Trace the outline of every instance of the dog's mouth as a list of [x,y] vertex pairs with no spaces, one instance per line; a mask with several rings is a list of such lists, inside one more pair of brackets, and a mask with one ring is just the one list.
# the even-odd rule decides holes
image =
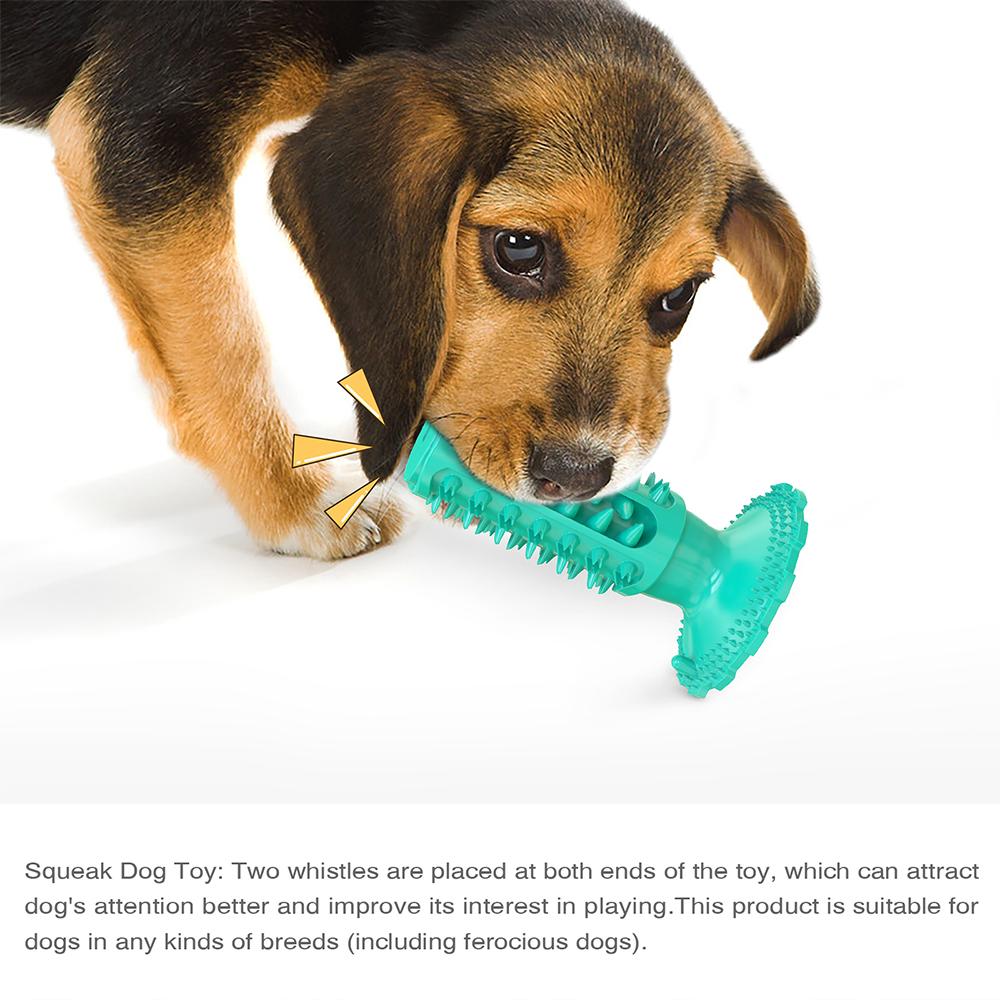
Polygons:
[[623,432],[618,440],[610,440],[596,429],[559,427],[541,429],[513,420],[505,422],[491,415],[487,418],[463,414],[429,416],[428,420],[453,448],[458,458],[475,477],[492,489],[515,500],[548,505],[585,502],[620,491],[636,479],[649,458],[650,449],[643,445],[635,432]]

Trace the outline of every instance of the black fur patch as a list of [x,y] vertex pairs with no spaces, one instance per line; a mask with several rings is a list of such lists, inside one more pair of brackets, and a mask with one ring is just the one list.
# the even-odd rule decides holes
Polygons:
[[[474,154],[504,141],[472,143],[457,112],[436,86],[445,70],[422,56],[386,53],[368,62],[352,80],[335,88],[304,128],[285,141],[270,182],[274,205],[312,276],[341,337],[352,368],[363,367],[386,419],[383,427],[363,408],[358,408],[360,439],[373,446],[361,456],[368,475],[383,477],[391,473],[421,414],[431,374],[437,364],[446,319],[442,297],[441,250],[460,184],[468,174],[481,175],[485,167],[472,161]],[[411,149],[434,139],[424,129],[443,129],[445,139],[416,165],[412,161]],[[436,109],[431,116],[410,114],[413,105]]]
[[105,4],[83,0],[64,0],[60,2],[34,2],[30,0],[5,0],[0,13],[0,122],[42,126],[92,50],[94,28]]

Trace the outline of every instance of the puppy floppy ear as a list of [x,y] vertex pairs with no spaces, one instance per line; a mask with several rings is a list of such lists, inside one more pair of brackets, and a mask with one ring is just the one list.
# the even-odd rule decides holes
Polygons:
[[363,467],[370,477],[384,477],[392,471],[417,423],[444,358],[453,294],[457,228],[462,207],[475,186],[469,170],[470,145],[465,129],[431,66],[420,57],[394,53],[366,59],[334,76],[330,91],[305,127],[281,142],[271,180],[272,202],[311,276],[342,341],[351,369],[364,368],[385,421],[384,427],[362,406],[357,409],[360,440],[372,447],[361,455]]
[[753,360],[761,360],[775,353],[806,329],[814,319],[819,307],[819,289],[811,263],[806,239],[796,218],[785,200],[753,166],[734,185],[720,231],[720,251],[748,281],[755,299],[768,320],[768,328],[750,355]]

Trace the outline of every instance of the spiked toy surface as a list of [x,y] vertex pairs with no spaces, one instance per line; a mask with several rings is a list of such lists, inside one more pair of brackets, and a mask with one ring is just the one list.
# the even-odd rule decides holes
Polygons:
[[683,499],[653,475],[615,495],[581,503],[538,504],[514,501],[476,479],[462,463],[448,441],[429,423],[423,424],[403,474],[410,489],[436,511],[492,536],[495,543],[523,551],[528,560],[537,553],[539,565],[553,562],[572,579],[586,571],[588,588],[604,593],[612,589],[624,595],[643,594],[678,605],[684,611],[676,656],[671,660],[682,685],[695,697],[729,685],[741,665],[760,648],[776,611],[791,589],[798,554],[806,539],[805,495],[785,483],[750,501],[726,529],[717,531],[687,511]]

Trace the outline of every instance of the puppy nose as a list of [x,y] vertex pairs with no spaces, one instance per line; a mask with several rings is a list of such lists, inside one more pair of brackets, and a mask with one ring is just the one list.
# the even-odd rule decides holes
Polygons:
[[598,459],[578,447],[555,442],[540,442],[533,447],[529,463],[529,473],[535,484],[536,495],[545,501],[568,500],[583,500],[591,498],[610,481],[614,464],[614,457]]

